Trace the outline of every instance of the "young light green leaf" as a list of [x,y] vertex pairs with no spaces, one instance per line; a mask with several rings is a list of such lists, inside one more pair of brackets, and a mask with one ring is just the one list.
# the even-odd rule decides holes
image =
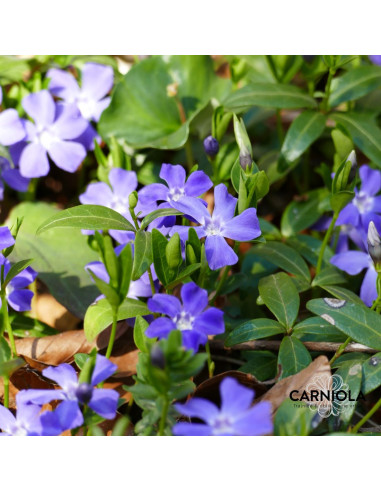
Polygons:
[[224,344],[228,347],[249,341],[260,339],[286,332],[284,327],[276,321],[265,318],[264,319],[258,318],[245,322],[232,330],[229,334]]
[[29,266],[33,261],[33,259],[28,259],[26,260],[22,260],[12,265],[8,272],[4,281],[3,289],[4,288],[6,288],[10,281]]
[[161,283],[165,286],[170,282],[169,269],[168,263],[166,257],[166,248],[168,241],[157,229],[153,229],[152,234],[152,242],[153,260],[156,273]]
[[380,315],[371,310],[365,306],[351,302],[342,300],[327,298],[322,299],[316,299],[310,300],[307,304],[307,308],[312,312],[322,317],[354,340],[369,347],[379,350],[381,350],[381,330]]
[[282,367],[281,380],[289,376],[296,374],[306,367],[312,362],[311,355],[303,344],[303,343],[293,336],[284,337],[280,346],[278,357],[278,364]]
[[276,317],[281,324],[287,328],[291,328],[296,320],[298,314],[300,301],[298,292],[294,284],[291,279],[287,274],[282,272],[259,279],[259,292],[262,299],[268,308]]
[[177,285],[183,282],[194,273],[200,269],[201,265],[201,263],[196,263],[189,265],[178,273],[178,275],[175,280],[172,281],[167,284],[166,288],[171,290],[172,289]]
[[154,211],[144,217],[142,220],[140,227],[141,231],[142,230],[149,226],[148,225],[156,219],[161,217],[170,216],[175,216],[182,215],[182,212],[179,211],[172,208],[163,208]]
[[62,211],[50,217],[37,228],[36,235],[53,228],[77,228],[91,230],[121,230],[134,232],[135,230],[130,222],[117,212],[109,208],[99,205],[79,205]]

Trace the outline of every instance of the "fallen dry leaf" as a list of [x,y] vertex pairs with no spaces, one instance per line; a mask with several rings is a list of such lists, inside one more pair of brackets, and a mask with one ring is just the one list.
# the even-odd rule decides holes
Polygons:
[[33,304],[33,313],[36,318],[61,332],[73,330],[77,327],[81,320],[67,310],[64,306],[57,302],[55,298],[50,293],[38,293]]

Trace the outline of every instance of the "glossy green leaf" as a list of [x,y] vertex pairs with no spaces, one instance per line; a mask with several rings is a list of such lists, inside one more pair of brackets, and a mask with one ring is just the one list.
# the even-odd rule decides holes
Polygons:
[[281,149],[282,156],[289,162],[293,162],[299,157],[310,147],[312,143],[320,137],[324,130],[326,121],[326,116],[321,113],[314,111],[305,111],[300,114],[292,123],[288,130]]
[[358,296],[348,289],[345,288],[339,285],[330,285],[324,284],[326,285],[322,285],[322,288],[333,296],[339,299],[345,300],[351,302],[364,306],[363,302]]
[[98,255],[89,248],[86,237],[77,229],[73,229],[69,232],[64,229],[51,229],[41,236],[35,234],[37,227],[47,219],[56,214],[57,210],[54,206],[43,203],[36,203],[25,202],[13,208],[7,223],[10,226],[16,223],[17,217],[24,217],[25,219],[18,235],[15,247],[10,257],[11,262],[21,261],[27,258],[34,258],[33,268],[38,272],[39,279],[48,287],[51,294],[72,313],[83,319],[87,308],[98,295],[98,291],[91,278],[85,269],[86,264],[99,260]]
[[[98,129],[103,138],[107,139],[112,136],[123,139],[131,146],[137,148],[151,147],[163,149],[179,148],[186,142],[189,132],[189,126],[192,121],[208,103],[212,98],[222,101],[230,91],[231,82],[216,75],[213,68],[213,62],[210,56],[192,56],[153,56],[134,65],[115,88],[110,106],[104,111],[99,122]],[[175,97],[170,97],[167,92],[167,87],[172,84],[178,84],[174,87]],[[183,106],[179,109],[178,101]]]
[[286,237],[293,236],[317,222],[317,220],[321,217],[322,213],[319,209],[319,205],[324,197],[328,195],[328,191],[325,189],[319,189],[311,192],[307,195],[306,200],[300,201],[292,201],[286,208],[282,216],[281,223],[281,227],[282,235]]
[[[84,321],[84,327],[86,338],[90,341],[94,340],[96,336],[109,326],[112,322],[113,318],[113,311],[109,303],[106,299],[100,299],[89,307],[86,313]],[[126,298],[120,306],[118,312],[118,321],[133,318],[139,315],[144,316],[150,314],[146,304],[139,300]]]
[[132,280],[136,280],[140,278],[148,269],[153,262],[152,243],[152,238],[150,232],[141,231],[137,231],[135,238],[134,245],[134,258],[132,276]]
[[136,346],[141,352],[148,353],[150,352],[150,348],[154,342],[153,340],[148,338],[145,334],[146,329],[149,325],[147,321],[143,318],[141,316],[137,316],[135,321],[133,335],[134,341]]
[[279,436],[308,436],[313,428],[312,423],[314,417],[317,411],[309,407],[303,402],[295,402],[288,398],[282,402],[275,415],[274,424],[274,435]]
[[268,337],[282,333],[285,333],[285,328],[279,323],[273,320],[265,318],[265,319],[259,318],[245,322],[232,330],[229,334],[224,344],[228,347],[249,341]]
[[299,253],[290,247],[280,242],[274,241],[269,241],[265,244],[256,245],[253,249],[254,254],[278,266],[287,272],[300,277],[307,282],[310,283],[310,273],[307,264],[299,254]]
[[15,277],[30,265],[33,261],[32,259],[28,259],[26,260],[22,260],[12,265],[8,272],[4,281],[4,283],[3,287],[5,288],[11,280]]
[[195,263],[193,264],[188,266],[179,272],[177,276],[173,281],[169,282],[166,286],[167,289],[172,289],[177,285],[183,282],[194,273],[198,271],[201,267],[201,263]]
[[259,282],[259,292],[262,299],[271,312],[275,315],[279,322],[287,328],[292,327],[298,315],[300,301],[298,292],[294,284],[291,279],[287,274],[281,272],[261,279]]
[[381,386],[381,352],[371,356],[368,360],[364,361],[362,366],[363,370],[362,393],[367,394]]
[[343,385],[348,385],[348,398],[338,403],[342,403],[340,410],[340,419],[343,423],[348,424],[356,408],[356,401],[349,401],[349,391],[351,399],[356,400],[361,389],[362,379],[362,364],[355,361],[347,361],[346,363],[342,364],[335,374],[336,376],[340,376],[343,380]]
[[371,117],[363,114],[353,113],[335,113],[331,116],[336,122],[341,124],[349,133],[355,145],[370,159],[379,166],[381,166],[381,131],[377,125],[372,119]]
[[257,379],[261,381],[265,381],[271,379],[275,377],[277,372],[277,356],[273,353],[269,351],[245,351],[243,355],[247,362],[242,366],[240,367],[240,371],[254,375]]
[[154,211],[149,214],[143,218],[141,224],[140,229],[144,229],[152,222],[156,219],[161,217],[170,216],[175,216],[182,215],[182,212],[176,210],[172,208],[163,208]]
[[305,368],[312,362],[311,355],[302,342],[293,336],[285,336],[283,339],[279,349],[278,362],[282,369],[281,378],[282,379],[295,374]]
[[0,363],[4,363],[10,360],[11,356],[11,350],[9,345],[4,336],[0,335]]
[[25,337],[31,337],[36,338],[53,335],[55,335],[59,332],[57,330],[42,322],[34,318],[31,318],[19,313],[14,314],[10,315],[10,321],[13,333],[18,337],[24,338]]
[[323,268],[319,274],[315,276],[312,282],[311,286],[319,286],[334,285],[338,284],[345,283],[346,279],[340,272],[338,269],[333,266],[328,266]]
[[0,362],[0,377],[5,377],[9,378],[13,373],[21,367],[27,364],[26,363],[22,358],[17,357],[10,360],[4,362]]
[[333,326],[326,320],[318,316],[314,316],[304,320],[293,327],[293,335],[298,338],[304,341],[310,341],[341,342],[345,342],[346,336],[342,332]]
[[168,241],[157,229],[153,229],[152,234],[152,242],[153,260],[156,273],[161,283],[166,286],[170,281],[170,275],[169,268],[165,252]]
[[381,86],[381,67],[374,65],[370,66],[361,66],[353,68],[340,77],[335,78],[332,83],[331,91],[329,99],[329,106],[334,107],[343,102],[356,100]]
[[377,350],[381,350],[381,330],[380,315],[371,310],[365,306],[347,301],[340,301],[336,299],[314,299],[308,302],[307,307],[310,311],[324,318],[354,340]]
[[[287,239],[287,244],[297,251],[312,265],[316,266],[322,242],[321,240],[311,236],[304,234],[299,234],[296,236],[292,236]],[[329,261],[333,254],[332,250],[327,246],[324,252],[323,260],[323,264],[331,265]]]
[[285,84],[261,83],[251,83],[231,94],[225,101],[224,106],[228,111],[239,112],[245,111],[249,109],[253,106],[269,107],[282,109],[301,108],[316,108],[316,101],[300,89],[294,86]]

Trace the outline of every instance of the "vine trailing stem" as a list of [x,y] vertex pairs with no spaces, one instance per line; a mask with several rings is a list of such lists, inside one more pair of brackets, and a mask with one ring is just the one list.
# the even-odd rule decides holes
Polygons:
[[330,365],[332,365],[336,360],[345,350],[347,346],[352,340],[352,338],[350,337],[348,337],[343,344],[341,344],[330,361]]
[[106,358],[110,358],[112,352],[115,339],[116,335],[117,324],[118,314],[118,309],[115,309],[113,313],[113,318],[111,332],[106,353]]
[[214,374],[214,370],[215,366],[211,356],[210,345],[208,341],[205,345],[205,349],[207,354],[208,359],[208,366],[209,378],[212,378]]
[[326,86],[325,89],[325,95],[322,109],[326,112],[328,111],[328,104],[329,98],[331,91],[331,86],[333,78],[337,70],[331,67],[329,71],[329,73]]
[[165,425],[166,423],[169,406],[169,401],[167,397],[165,397],[162,413],[160,421],[158,435],[160,436],[164,436]]
[[9,378],[5,376],[3,376],[4,394],[4,401],[3,399],[4,406],[5,408],[9,408]]
[[330,239],[338,218],[339,214],[339,212],[335,212],[332,219],[331,223],[324,237],[320,250],[316,269],[316,276],[320,273],[323,261],[324,253]]
[[360,428],[368,421],[381,406],[381,397],[369,412],[352,428],[351,433],[357,433]]

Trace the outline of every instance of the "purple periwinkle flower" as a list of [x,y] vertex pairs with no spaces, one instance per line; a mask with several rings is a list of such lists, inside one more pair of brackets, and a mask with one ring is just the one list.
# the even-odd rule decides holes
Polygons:
[[366,165],[360,167],[359,173],[361,178],[361,186],[359,190],[355,189],[355,197],[340,213],[337,221],[337,225],[350,224],[354,227],[361,227],[366,231],[371,220],[377,223],[381,217],[377,214],[381,214],[381,196],[376,196],[381,189],[381,172],[373,169]]
[[[32,268],[28,266],[11,280],[6,287],[6,298],[9,305],[16,311],[27,311],[31,309],[31,303],[34,293],[27,288],[34,281],[37,276],[37,272]],[[2,269],[4,265],[4,279],[5,279],[11,267],[11,263],[7,259],[0,255],[0,264]],[[1,299],[0,301],[0,307],[1,305]]]
[[[13,246],[15,244],[15,240],[7,226],[2,226],[4,227],[0,227],[0,250]],[[1,256],[0,259],[4,260],[0,262],[1,265],[5,259]]]
[[[177,205],[186,197],[197,203],[205,203],[197,198],[203,194],[211,188],[213,184],[209,177],[202,171],[194,171],[186,180],[186,173],[184,169],[181,165],[173,165],[164,163],[161,168],[160,177],[162,180],[166,181],[167,185],[160,183],[155,183],[145,186],[139,193],[139,198],[142,203],[153,210],[157,207],[156,203],[161,202],[158,208],[166,208],[170,207],[178,209]],[[172,217],[164,219],[160,219],[156,226],[165,225],[167,228],[175,224],[175,217]]]
[[11,166],[10,162],[4,157],[0,156],[0,202],[4,197],[4,182],[11,188],[18,191],[24,192],[28,190],[29,182],[30,180],[22,176],[20,172],[17,168]]
[[208,308],[208,296],[207,291],[197,286],[193,281],[184,285],[181,290],[181,295],[182,303],[176,296],[165,294],[155,294],[152,298],[148,300],[148,307],[152,312],[164,314],[165,316],[155,319],[149,326],[146,331],[146,335],[151,338],[166,338],[172,330],[180,330],[182,334],[182,341],[185,348],[196,352],[200,345],[204,345],[208,339],[208,335],[214,335],[223,333],[225,329],[223,317],[224,313],[219,309],[212,307]]
[[50,167],[48,157],[60,168],[69,172],[75,172],[86,155],[86,150],[83,145],[72,140],[78,137],[86,130],[88,123],[80,114],[75,105],[56,104],[47,89],[27,95],[22,101],[22,105],[25,111],[34,121],[24,120],[24,127],[26,134],[25,140],[10,147],[10,151],[13,161],[19,166],[22,176],[29,178],[47,175]]
[[205,138],[203,143],[205,152],[208,156],[214,157],[219,151],[219,144],[217,140],[213,137],[210,134],[209,136]]
[[[234,217],[237,199],[228,193],[227,187],[223,184],[219,184],[214,191],[214,210],[211,215],[200,201],[196,202],[185,197],[177,204],[178,210],[196,219],[200,225],[194,228],[200,238],[206,236],[205,245],[206,256],[210,269],[215,270],[225,266],[236,264],[239,258],[225,240],[225,238],[240,241],[249,241],[259,236],[261,232],[255,208],[249,208],[245,210],[240,214]],[[188,230],[185,226],[174,226],[171,231],[171,235],[178,232],[183,240],[187,238]]]
[[[88,185],[86,191],[78,197],[82,204],[102,205],[116,211],[125,217],[131,224],[133,221],[129,209],[129,195],[136,190],[138,183],[135,171],[127,171],[120,168],[114,168],[110,170],[108,177],[110,185],[103,182],[92,183]],[[120,243],[126,243],[134,238],[134,233],[125,231],[113,230],[109,230],[110,235]],[[135,211],[137,213],[143,209],[139,201]]]
[[[11,108],[0,113],[0,144],[6,146],[14,144],[22,140],[25,136],[25,130],[16,110]],[[0,105],[2,102],[2,90],[0,86]]]
[[219,408],[213,403],[208,400],[196,397],[191,399],[184,404],[175,404],[175,407],[179,413],[190,418],[196,418],[205,422],[199,423],[180,422],[174,425],[173,432],[176,435],[189,436],[256,436],[268,434],[273,431],[273,425],[271,415],[271,403],[266,401],[251,406],[255,395],[254,391],[238,383],[234,378],[227,377],[220,383],[221,407]]
[[106,97],[113,85],[114,75],[112,67],[94,63],[86,63],[82,69],[82,81],[81,88],[72,74],[63,70],[52,68],[47,72],[47,76],[50,80],[49,85],[49,89],[52,94],[62,99],[67,103],[76,105],[84,118],[88,120],[98,121],[103,111],[110,103],[110,97]]
[[61,427],[61,431],[80,426],[84,421],[81,408],[86,403],[94,412],[106,419],[113,419],[116,413],[119,396],[115,390],[94,388],[94,387],[111,376],[117,370],[117,366],[111,362],[104,356],[97,354],[96,361],[91,380],[91,383],[79,383],[76,372],[73,367],[65,363],[55,367],[48,367],[41,372],[45,377],[57,383],[62,388],[55,390],[35,390],[33,389],[24,391],[23,401],[41,405],[56,400],[63,400],[54,412],[48,412],[56,415],[46,415],[42,423],[48,427],[49,423],[52,427]]
[[377,65],[381,65],[381,55],[369,55],[369,58],[372,63]]
[[0,435],[7,436],[37,436],[42,434],[42,428],[40,418],[41,406],[24,402],[23,397],[24,391],[20,391],[16,396],[16,400],[17,412],[15,417],[9,409],[0,404],[0,428],[1,430]]

